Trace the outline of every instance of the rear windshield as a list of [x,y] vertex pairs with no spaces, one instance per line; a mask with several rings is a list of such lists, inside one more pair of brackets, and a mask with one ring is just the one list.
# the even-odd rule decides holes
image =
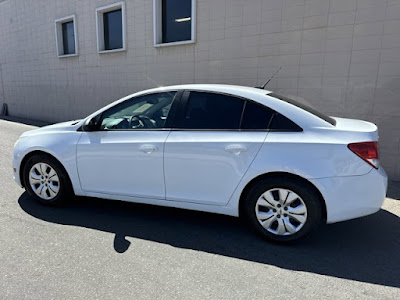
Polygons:
[[275,93],[271,93],[267,95],[270,96],[280,100],[284,101],[300,108],[312,114],[329,123],[334,126],[336,125],[336,121],[332,118],[318,111],[313,108],[307,103],[305,101],[297,100],[292,99]]

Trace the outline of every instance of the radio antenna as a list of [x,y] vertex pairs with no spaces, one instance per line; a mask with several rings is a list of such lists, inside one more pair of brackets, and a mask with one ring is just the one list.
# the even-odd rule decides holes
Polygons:
[[262,86],[256,87],[257,88],[264,89],[265,87],[272,79],[280,70],[282,67],[282,66],[278,68],[275,72]]

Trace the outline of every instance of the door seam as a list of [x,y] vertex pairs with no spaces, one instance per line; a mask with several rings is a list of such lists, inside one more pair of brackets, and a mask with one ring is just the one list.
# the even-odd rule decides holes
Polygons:
[[163,147],[163,172],[164,188],[164,199],[167,200],[167,193],[166,195],[167,189],[166,184],[165,167],[165,150],[167,141],[172,131],[173,130],[170,130],[164,142]]
[[249,165],[249,166],[244,173],[241,179],[235,188],[228,201],[225,205],[226,206],[227,206],[231,203],[233,195],[236,193],[238,188],[241,184],[243,180],[246,176],[248,172],[248,171],[251,167],[258,155],[265,143],[269,133],[267,130],[266,135],[259,148],[256,154],[253,159]]
[[80,141],[81,140],[84,133],[85,132],[82,132],[75,146],[75,158],[76,170],[78,178],[81,191],[85,194],[87,193],[83,190],[80,177],[78,165],[78,148]]

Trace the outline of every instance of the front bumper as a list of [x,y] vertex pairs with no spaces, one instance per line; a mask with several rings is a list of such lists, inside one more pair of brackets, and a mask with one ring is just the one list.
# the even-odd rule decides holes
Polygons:
[[19,140],[15,143],[14,148],[12,160],[13,176],[14,181],[21,187],[23,187],[23,186],[20,179],[20,167],[22,159],[22,156],[18,146],[19,146]]
[[378,169],[373,169],[367,174],[359,176],[353,176],[335,177],[315,179],[310,180],[321,192],[325,200],[327,211],[327,223],[333,223],[356,218],[372,214],[380,210],[386,195],[388,179],[386,173],[382,167]]

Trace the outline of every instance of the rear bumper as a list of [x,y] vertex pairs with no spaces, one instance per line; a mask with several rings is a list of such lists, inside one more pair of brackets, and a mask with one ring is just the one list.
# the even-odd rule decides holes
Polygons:
[[388,179],[386,173],[381,166],[378,170],[373,169],[367,174],[360,176],[355,176],[335,177],[316,179],[310,180],[321,192],[325,200],[327,211],[327,223],[333,223],[369,215],[379,211],[386,196]]

